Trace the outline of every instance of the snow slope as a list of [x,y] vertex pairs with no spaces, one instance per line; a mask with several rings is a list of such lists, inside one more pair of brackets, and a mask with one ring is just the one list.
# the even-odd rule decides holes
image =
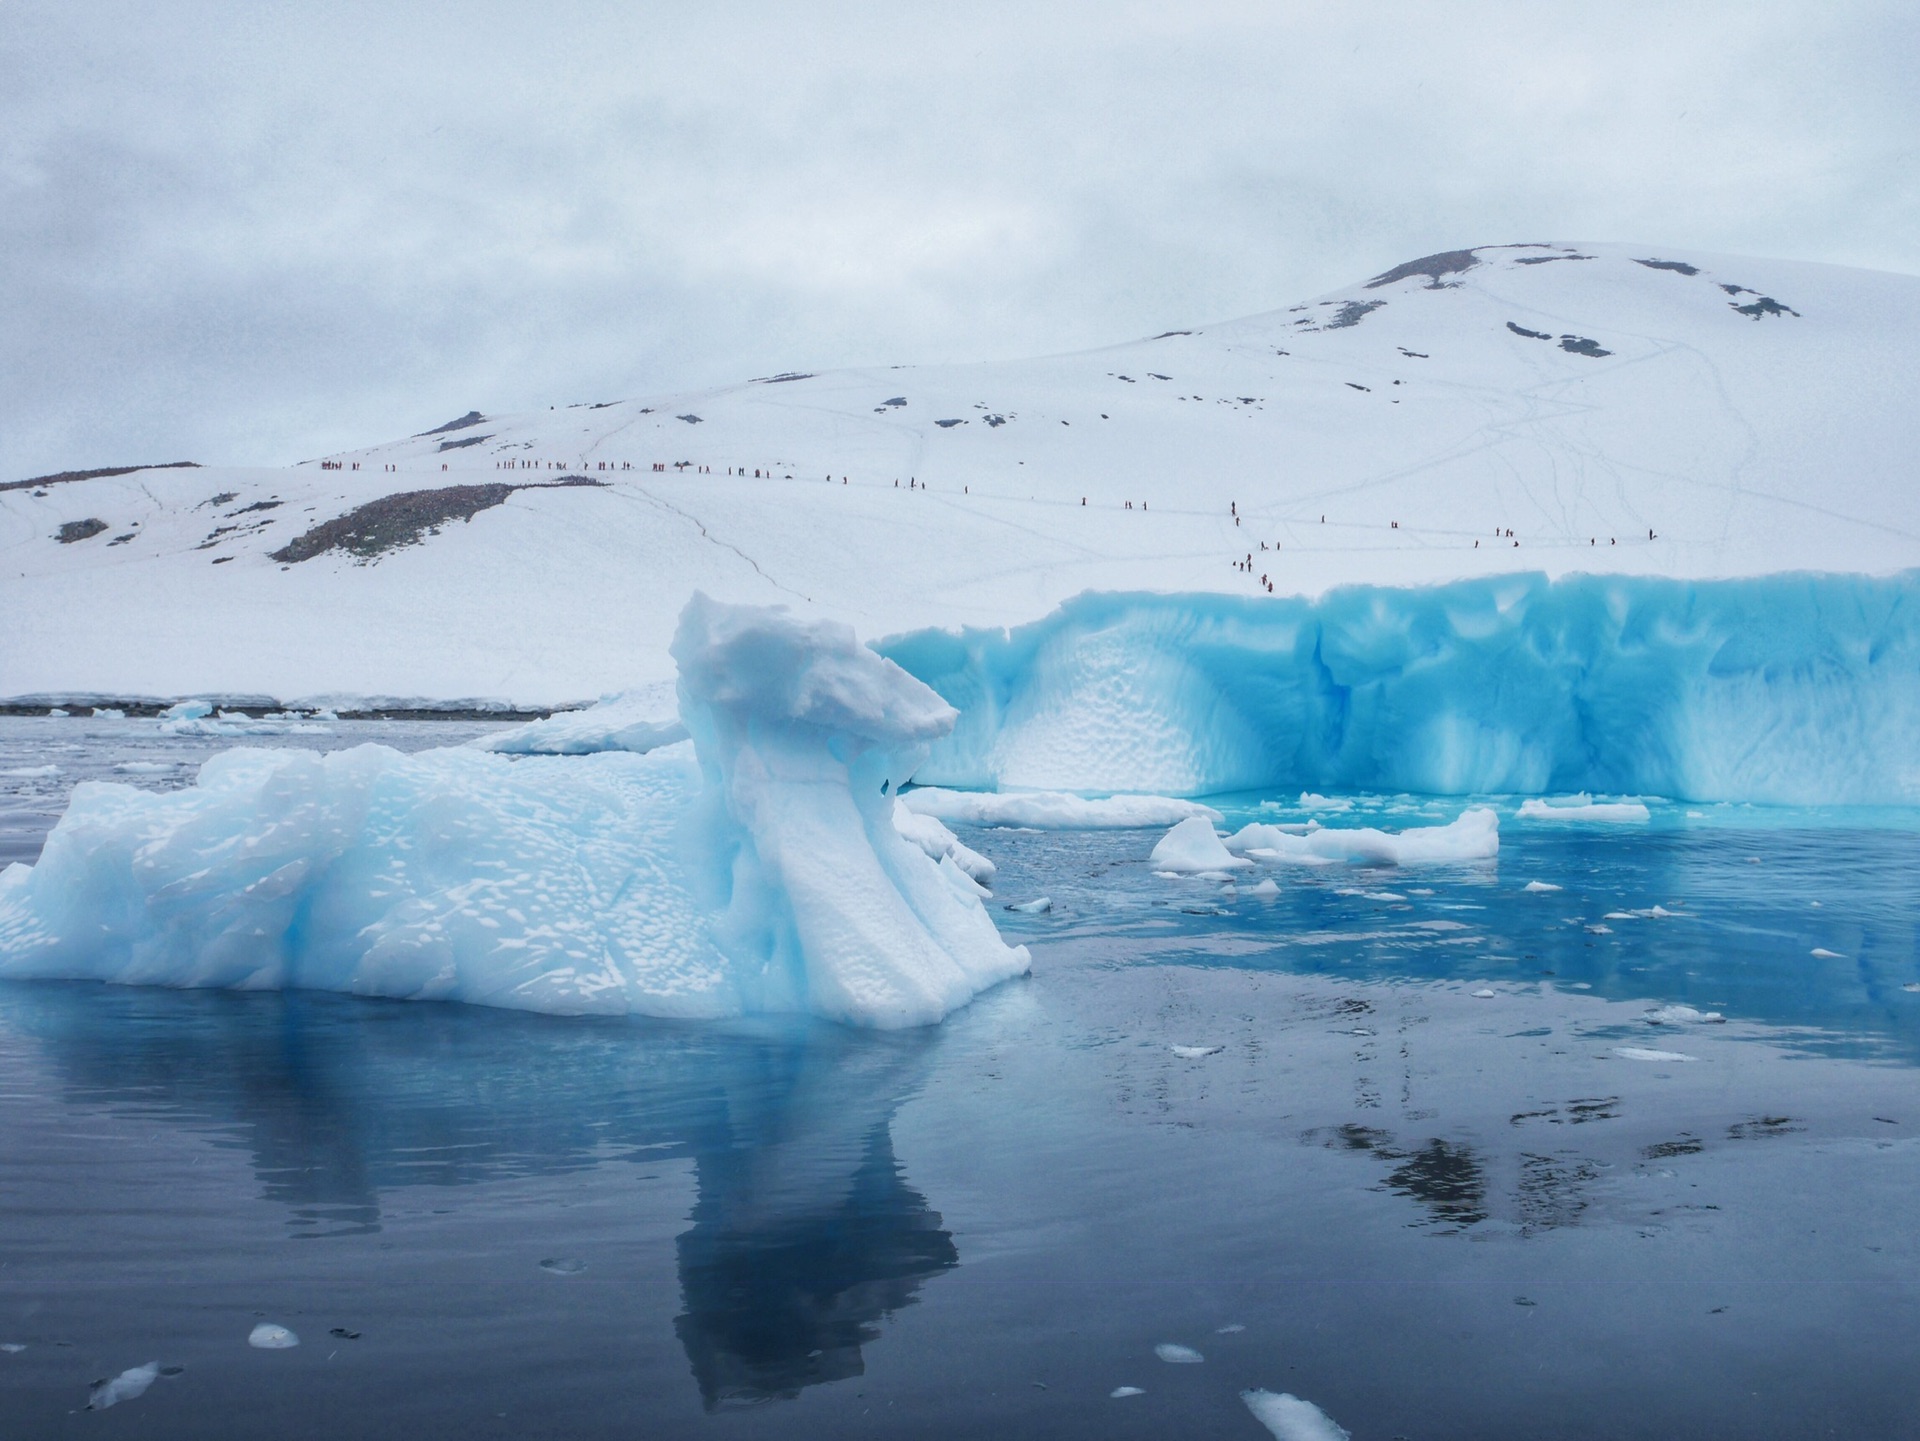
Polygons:
[[[879,368],[755,381],[727,389],[491,418],[287,469],[147,471],[0,493],[0,694],[260,692],[287,700],[338,694],[560,702],[670,681],[673,621],[692,591],[852,622],[865,634],[1031,622],[1082,591],[1263,597],[1318,595],[1339,584],[1413,585],[1522,571],[1716,578],[1798,569],[1883,575],[1920,566],[1920,279],[1625,245],[1540,245],[1451,252],[1287,310],[1078,355],[972,366]],[[275,550],[381,496],[448,486],[546,486],[567,475],[598,484],[462,494],[475,513],[369,559],[341,549],[279,562]],[[421,503],[404,502],[366,545],[390,542]],[[105,528],[61,544],[61,526],[93,519]]]

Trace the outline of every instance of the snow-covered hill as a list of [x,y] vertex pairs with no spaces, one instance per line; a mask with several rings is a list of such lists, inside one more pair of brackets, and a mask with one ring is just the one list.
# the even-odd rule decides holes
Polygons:
[[506,416],[470,415],[413,438],[283,469],[155,469],[0,490],[0,696],[47,692],[485,697],[550,704],[671,677],[666,642],[691,591],[833,616],[874,637],[928,626],[1015,625],[1087,590],[1316,595],[1343,583],[1415,584],[1522,570],[1725,577],[1798,569],[1883,574],[1920,565],[1920,278],[1630,246],[1496,245],[1431,256],[1307,305],[1077,355],[1010,363],[776,375],[725,389]]

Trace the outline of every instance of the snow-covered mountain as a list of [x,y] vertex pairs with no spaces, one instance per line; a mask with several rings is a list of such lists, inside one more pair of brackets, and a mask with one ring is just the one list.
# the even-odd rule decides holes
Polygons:
[[1087,590],[1314,596],[1343,583],[1417,584],[1516,571],[1722,577],[1800,570],[1886,574],[1920,565],[1920,278],[1624,245],[1526,244],[1431,255],[1309,304],[1088,353],[1010,363],[772,375],[729,388],[499,417],[473,413],[410,438],[282,469],[163,469],[11,486],[0,492],[0,693],[367,695],[561,702],[672,676],[666,641],[691,591],[832,616],[873,637],[933,626],[1020,624]]

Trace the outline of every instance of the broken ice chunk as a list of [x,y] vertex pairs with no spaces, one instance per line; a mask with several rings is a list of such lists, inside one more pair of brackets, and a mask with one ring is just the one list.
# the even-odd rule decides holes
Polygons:
[[288,1328],[277,1324],[263,1322],[254,1327],[248,1337],[248,1345],[260,1349],[289,1349],[300,1345],[298,1336]]
[[1115,1399],[1130,1397],[1145,1394],[1144,1389],[1139,1387],[1122,1385],[1109,1392],[1110,1398]]
[[1197,1364],[1203,1362],[1204,1358],[1197,1350],[1174,1343],[1159,1343],[1154,1348],[1156,1356],[1164,1362],[1171,1364]]
[[1042,896],[1029,901],[1018,903],[1011,903],[1005,906],[1006,911],[1026,914],[1036,914],[1048,912],[1052,909],[1052,902],[1050,897]]
[[584,1272],[587,1268],[586,1263],[576,1258],[566,1257],[545,1258],[539,1262],[541,1269],[560,1275],[575,1275]]
[[1279,1441],[1351,1441],[1351,1433],[1339,1426],[1315,1404],[1287,1393],[1273,1393],[1260,1388],[1241,1392],[1241,1398],[1255,1418]]
[[1523,889],[1530,893],[1543,893],[1560,891],[1562,887],[1557,884],[1535,880],[1527,883]]
[[1184,1059],[1198,1059],[1219,1053],[1225,1049],[1222,1045],[1197,1046],[1183,1045],[1173,1045],[1170,1049],[1177,1056]]
[[1814,958],[1829,959],[1844,959],[1841,954],[1826,948],[1815,947],[1810,953]]
[[1686,1054],[1664,1050],[1627,1046],[1614,1048],[1615,1053],[1625,1059],[1648,1062],[1691,1062],[1698,1058]]
[[158,1362],[148,1362],[143,1365],[127,1369],[115,1377],[92,1383],[86,1410],[104,1410],[120,1402],[136,1399],[145,1393],[161,1373]]

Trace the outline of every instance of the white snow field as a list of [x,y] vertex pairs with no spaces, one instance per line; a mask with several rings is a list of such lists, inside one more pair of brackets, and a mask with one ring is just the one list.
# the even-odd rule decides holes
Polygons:
[[[404,441],[274,470],[161,469],[0,491],[0,694],[269,695],[287,703],[345,696],[558,703],[670,682],[673,621],[692,591],[847,621],[868,635],[1030,623],[1082,592],[1260,598],[1322,595],[1332,588],[1583,572],[1696,580],[1808,571],[1888,576],[1920,565],[1920,278],[1632,245],[1489,246],[1428,257],[1314,302],[1088,353],[1018,362],[769,376],[730,388],[506,416],[472,415]],[[1515,581],[1458,623],[1487,626],[1540,583]],[[1435,619],[1387,607],[1378,625],[1407,628],[1408,665]],[[1215,779],[1169,761],[1167,784],[1143,775],[1132,788],[1186,789]],[[376,506],[388,496],[450,487],[474,489]],[[1067,773],[1029,759],[999,777]]]
[[1028,969],[1028,951],[1003,944],[961,862],[974,857],[929,819],[902,836],[892,795],[955,717],[933,692],[860,644],[848,627],[764,608],[729,607],[695,596],[673,642],[689,744],[519,759],[463,747],[406,755],[373,744],[333,753],[235,748],[206,762],[193,789],[162,794],[104,781],[80,785],[37,863],[0,872],[0,975],[247,989],[308,988],[401,998],[442,998],[546,1012],[711,1017],[792,1010],[882,1028],[935,1022],[984,988]]

